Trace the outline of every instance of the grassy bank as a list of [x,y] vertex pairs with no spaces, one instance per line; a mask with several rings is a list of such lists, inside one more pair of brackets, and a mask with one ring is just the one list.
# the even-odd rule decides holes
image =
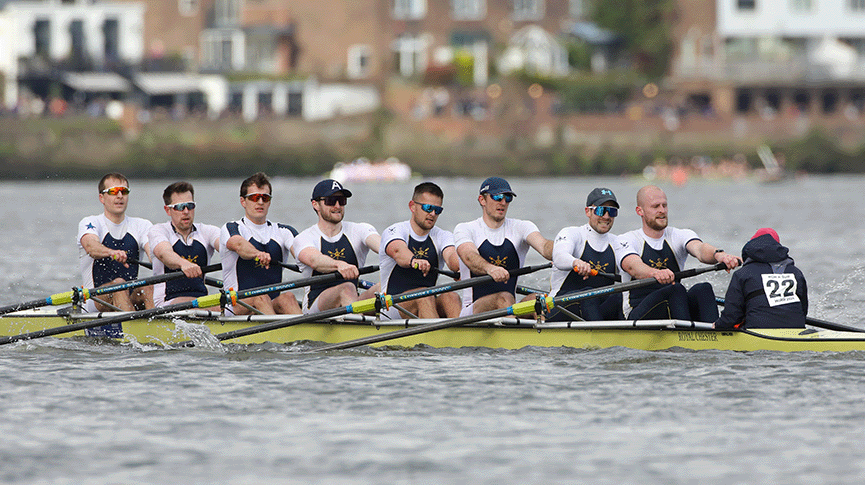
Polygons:
[[[126,126],[114,121],[84,117],[57,119],[0,119],[0,175],[7,179],[93,178],[109,170],[119,170],[137,178],[191,177],[236,177],[260,170],[277,175],[315,175],[328,171],[335,162],[365,156],[373,160],[396,156],[424,175],[462,175],[477,176],[493,173],[508,175],[614,175],[636,173],[658,160],[690,160],[696,156],[716,161],[743,154],[752,168],[761,167],[754,145],[738,145],[722,140],[700,146],[676,146],[662,141],[649,148],[635,148],[624,144],[589,147],[559,142],[542,149],[520,139],[494,140],[472,146],[450,143],[430,137],[423,143],[408,141],[388,144],[388,131],[412,129],[381,115],[322,123],[307,123],[297,120],[267,120],[248,125],[237,120],[204,120],[162,121],[139,126]],[[788,169],[820,173],[865,173],[865,144],[854,149],[844,148],[831,137],[820,131],[812,131],[803,137],[774,143],[771,148],[785,156]]]

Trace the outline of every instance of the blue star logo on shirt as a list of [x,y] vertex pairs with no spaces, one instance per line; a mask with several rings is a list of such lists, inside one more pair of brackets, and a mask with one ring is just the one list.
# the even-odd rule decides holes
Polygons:
[[86,229],[95,229],[95,227],[92,223],[88,223],[86,227]]

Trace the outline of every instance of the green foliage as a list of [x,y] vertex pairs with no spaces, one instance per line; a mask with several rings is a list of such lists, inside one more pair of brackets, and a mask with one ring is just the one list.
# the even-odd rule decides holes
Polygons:
[[830,137],[824,132],[817,130],[813,130],[804,137],[778,149],[785,155],[787,162],[787,168],[791,170],[801,170],[809,172],[838,173],[862,172],[865,168],[863,165],[862,148],[859,154],[853,154],[844,150]]
[[558,93],[563,109],[568,112],[601,112],[608,111],[612,105],[619,105],[630,99],[635,88],[639,83],[638,77],[632,73],[611,72],[603,75],[584,74],[560,78],[544,78],[523,73],[522,78],[525,84],[538,83],[546,89]]
[[587,43],[580,41],[574,41],[567,44],[568,58],[569,65],[574,68],[579,70],[586,71],[590,70],[591,64],[592,49]]
[[600,26],[616,32],[623,37],[625,50],[629,53],[637,68],[643,73],[654,79],[662,77],[667,69],[672,52],[670,21],[675,9],[674,0],[594,0],[592,18]]
[[454,64],[456,69],[455,76],[457,83],[463,86],[469,86],[473,85],[474,79],[474,64],[475,60],[471,53],[464,49],[460,49],[456,51],[454,58]]

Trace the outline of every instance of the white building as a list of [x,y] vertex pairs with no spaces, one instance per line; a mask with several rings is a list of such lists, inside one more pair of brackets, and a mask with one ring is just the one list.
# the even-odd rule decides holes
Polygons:
[[144,3],[95,3],[88,1],[67,2],[58,0],[40,1],[9,1],[0,11],[0,68],[5,78],[4,103],[9,108],[17,103],[20,80],[44,75],[50,72],[52,65],[63,62],[78,62],[94,68],[100,68],[113,63],[133,65],[141,62],[144,51],[143,39]]

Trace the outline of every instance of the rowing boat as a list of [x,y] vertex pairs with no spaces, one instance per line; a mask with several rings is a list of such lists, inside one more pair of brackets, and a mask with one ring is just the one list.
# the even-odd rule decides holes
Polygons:
[[[602,322],[541,322],[510,317],[493,319],[470,325],[439,330],[382,342],[374,346],[397,346],[409,348],[420,345],[441,348],[479,347],[486,348],[518,349],[526,347],[564,347],[580,349],[619,347],[654,351],[680,348],[689,350],[772,351],[832,351],[837,352],[865,350],[865,333],[807,329],[760,329],[740,331],[716,331],[706,324],[675,320],[620,321]],[[212,335],[243,329],[286,317],[257,315],[240,317],[225,317],[211,311],[191,310],[151,319],[140,319],[124,322],[110,332],[99,329],[82,330],[60,335],[64,337],[94,337],[114,339],[118,341],[171,346],[190,339],[198,345],[218,342]],[[336,343],[386,333],[396,329],[434,323],[442,320],[385,320],[363,315],[347,315],[336,319],[302,324],[228,340],[227,343],[244,344],[310,342]],[[10,336],[118,314],[114,313],[83,314],[62,316],[52,309],[39,309],[12,313],[0,317],[0,334]]]

